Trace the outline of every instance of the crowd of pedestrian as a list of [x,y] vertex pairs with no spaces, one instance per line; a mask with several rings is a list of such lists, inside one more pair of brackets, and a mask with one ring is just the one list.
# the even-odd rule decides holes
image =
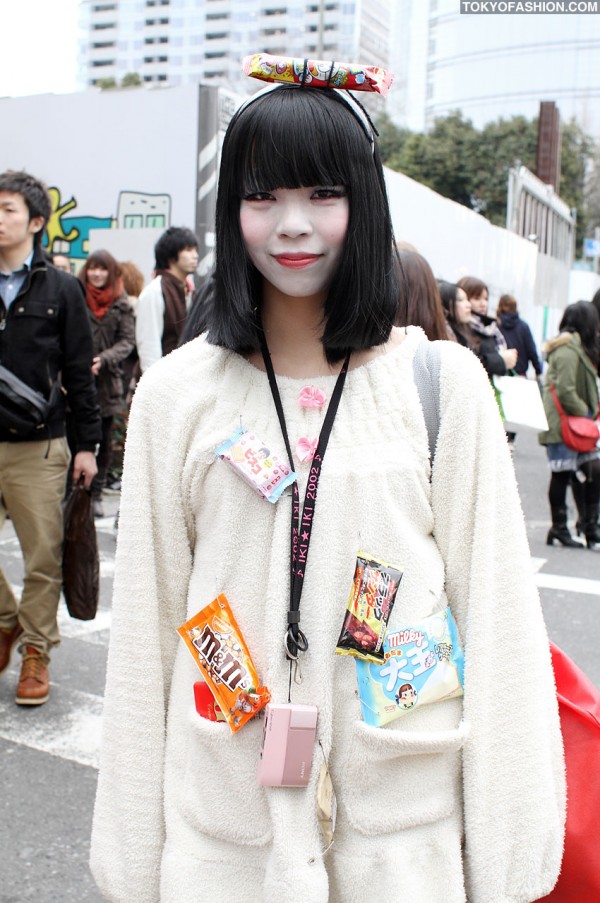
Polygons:
[[[122,490],[101,765],[92,844],[92,871],[107,900],[145,903],[220,896],[240,879],[239,855],[244,861],[241,900],[309,901],[390,899],[398,887],[396,861],[419,864],[404,869],[402,891],[416,901],[490,899],[489,887],[503,887],[502,898],[532,901],[551,891],[561,864],[565,793],[559,722],[547,640],[532,575],[508,440],[490,386],[496,377],[540,378],[544,366],[513,294],[502,293],[492,316],[489,285],[477,275],[446,281],[413,246],[395,245],[383,174],[371,120],[351,95],[284,84],[249,99],[232,119],[224,141],[217,205],[215,270],[197,292],[198,240],[191,229],[170,226],[156,243],[154,273],[147,285],[137,264],[95,249],[75,275],[68,256],[44,253],[41,241],[52,210],[44,183],[23,172],[0,174],[0,519],[12,518],[26,570],[19,600],[0,568],[0,672],[8,667],[14,647],[23,655],[15,702],[36,706],[49,699],[49,658],[58,641],[64,494],[81,484],[91,492],[95,516],[104,517],[102,492]],[[465,642],[466,661],[458,687],[425,703],[410,686],[415,731],[372,728],[357,719],[354,675],[332,655],[359,543],[386,580],[401,561],[402,592],[389,623],[404,633],[443,613]],[[176,631],[216,594],[220,619],[208,642],[242,654],[236,619],[243,625],[273,703],[317,711],[322,776],[306,774],[305,793],[249,780],[247,763],[258,756],[263,729],[254,718],[231,743],[227,727],[204,719],[195,697],[198,675]],[[546,542],[580,547],[567,526],[567,493],[571,486],[578,509],[577,529],[589,550],[599,547],[600,449],[579,453],[565,445],[556,397],[567,413],[591,419],[598,412],[599,296],[566,307],[558,335],[545,345],[544,405],[549,429],[540,435],[550,466],[551,527]],[[327,859],[320,840],[325,779],[341,799],[334,858]],[[437,414],[423,423],[424,391],[418,360],[437,373]],[[216,465],[214,450],[245,443],[249,469]],[[528,680],[510,678],[511,717],[500,689],[527,657]],[[291,473],[293,503],[286,507],[272,487]],[[251,709],[262,687],[246,683],[243,704]],[[237,618],[227,621],[225,595],[234,605]],[[126,472],[120,470],[127,433]],[[25,420],[43,408],[40,422]]]

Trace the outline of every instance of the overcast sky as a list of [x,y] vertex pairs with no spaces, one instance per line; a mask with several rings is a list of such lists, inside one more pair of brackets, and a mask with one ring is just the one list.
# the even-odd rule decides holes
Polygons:
[[0,25],[2,33],[2,52],[0,56],[0,96],[20,96],[29,94],[70,92],[77,89],[78,4],[78,0],[1,0]]

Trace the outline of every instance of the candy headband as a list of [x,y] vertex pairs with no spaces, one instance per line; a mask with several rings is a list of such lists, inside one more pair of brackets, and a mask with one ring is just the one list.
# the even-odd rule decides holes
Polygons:
[[273,56],[263,53],[246,56],[242,62],[244,74],[265,81],[274,82],[245,101],[239,109],[238,114],[256,100],[284,84],[301,88],[305,87],[334,90],[337,95],[347,106],[361,125],[373,148],[375,129],[366,111],[358,101],[349,93],[349,89],[386,94],[393,79],[393,74],[376,67],[353,66],[333,61],[329,62]]

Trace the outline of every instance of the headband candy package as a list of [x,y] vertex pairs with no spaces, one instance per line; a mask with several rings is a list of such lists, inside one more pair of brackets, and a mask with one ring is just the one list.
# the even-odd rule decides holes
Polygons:
[[392,73],[379,67],[358,65],[339,62],[274,56],[266,53],[257,53],[245,57],[242,62],[244,75],[268,82],[281,82],[315,87],[374,92],[385,95],[391,86],[394,77]]

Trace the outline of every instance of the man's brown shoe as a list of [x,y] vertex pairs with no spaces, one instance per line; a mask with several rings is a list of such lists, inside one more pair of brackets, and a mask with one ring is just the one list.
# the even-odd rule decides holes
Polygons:
[[0,674],[4,672],[9,665],[12,651],[19,637],[23,632],[22,626],[18,623],[11,629],[0,628]]
[[49,695],[49,678],[47,662],[47,657],[37,649],[27,646],[24,651],[23,660],[15,703],[22,705],[38,705],[46,702]]

